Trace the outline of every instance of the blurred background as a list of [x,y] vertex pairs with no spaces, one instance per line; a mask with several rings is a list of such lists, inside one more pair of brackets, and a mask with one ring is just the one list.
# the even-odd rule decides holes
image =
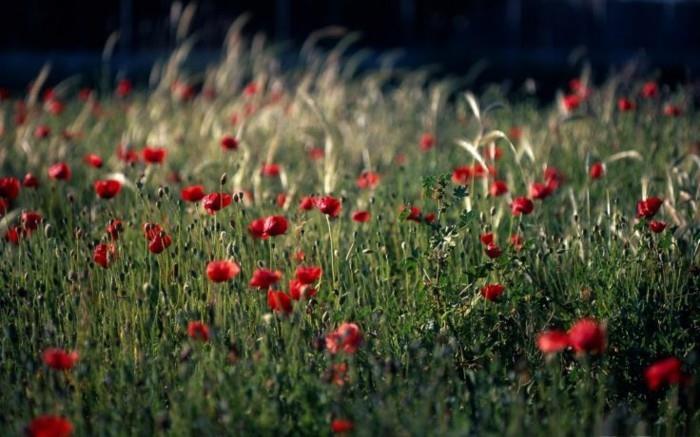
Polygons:
[[[589,62],[595,75],[603,77],[633,61],[648,75],[669,83],[695,81],[700,64],[700,1],[692,0],[289,0],[199,0],[191,30],[197,38],[197,51],[191,62],[203,65],[216,59],[227,29],[235,18],[246,11],[252,14],[244,32],[252,36],[264,32],[272,43],[283,42],[291,57],[310,33],[328,25],[339,25],[362,33],[357,48],[370,48],[374,53],[362,68],[375,68],[383,52],[399,49],[398,66],[409,67],[432,65],[443,74],[466,74],[479,65],[478,80],[484,83],[507,80],[518,82],[531,77],[552,87],[580,73],[582,60]],[[0,85],[16,89],[26,86],[47,60],[52,63],[51,81],[79,74],[89,83],[100,71],[101,52],[110,34],[118,30],[120,35],[112,65],[115,74],[124,74],[138,81],[146,78],[151,65],[174,47],[174,32],[169,23],[172,14],[186,5],[163,0],[54,0],[3,1],[0,19]]]

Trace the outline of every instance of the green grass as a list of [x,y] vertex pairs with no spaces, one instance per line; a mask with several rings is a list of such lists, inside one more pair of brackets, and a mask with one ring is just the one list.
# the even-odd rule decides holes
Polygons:
[[[700,137],[699,118],[690,104],[690,90],[662,88],[656,100],[636,97],[644,77],[602,83],[573,115],[563,115],[554,104],[539,106],[522,97],[511,101],[495,86],[479,95],[480,120],[452,80],[424,82],[424,72],[387,71],[355,75],[343,64],[313,52],[301,69],[279,72],[270,54],[235,45],[228,50],[239,55],[214,66],[203,79],[177,67],[160,77],[160,85],[122,99],[103,94],[99,101],[103,114],[94,116],[69,81],[57,87],[67,108],[60,116],[51,116],[38,105],[31,106],[26,125],[13,125],[14,102],[0,103],[7,124],[0,140],[2,176],[21,176],[29,170],[42,180],[39,189],[24,188],[0,225],[3,231],[18,223],[21,210],[36,210],[45,217],[40,229],[16,245],[0,244],[0,403],[1,434],[18,435],[35,416],[58,413],[72,421],[77,435],[288,435],[327,435],[333,418],[352,419],[357,435],[696,435],[700,430],[698,386],[692,382],[652,392],[645,385],[644,370],[660,357],[677,356],[692,377],[697,366],[700,317],[697,192],[700,188],[700,162],[690,147]],[[320,265],[324,272],[314,300],[296,302],[290,316],[269,313],[265,293],[247,286],[254,269],[261,266],[283,271],[283,290],[297,267],[294,252],[306,253],[305,265]],[[492,137],[504,154],[494,165],[511,192],[504,197],[486,197],[488,178],[475,180],[463,191],[448,179],[453,169],[476,161],[456,140],[472,141],[483,156],[488,145],[478,141],[494,129],[508,134],[513,125],[525,129],[521,140]],[[548,328],[567,329],[582,317],[593,317],[606,325],[608,349],[601,355],[576,355],[569,349],[547,359],[536,347],[537,334]],[[179,199],[180,187],[198,182],[209,192],[253,192],[254,202],[235,202],[213,216]],[[544,166],[555,166],[564,176],[563,185],[525,216],[511,216],[509,198],[527,194],[530,183],[543,180]],[[323,337],[345,321],[358,323],[365,340],[356,354],[333,355],[323,349]],[[104,228],[112,217],[124,221],[116,262],[104,270],[91,260],[95,243],[108,241]],[[165,147],[169,152],[163,165],[126,164],[115,157],[117,144],[128,141],[138,150],[147,144]],[[299,211],[300,196],[327,192],[343,199],[343,213],[329,222],[319,211]],[[274,214],[284,215],[290,222],[288,233],[264,241],[253,239],[246,228],[253,219]],[[655,235],[635,215],[635,205],[646,194],[666,199],[656,218],[668,222],[666,231]],[[217,90],[218,98],[179,101],[168,92],[173,79],[203,83]],[[40,357],[48,346],[78,350],[81,360],[65,373],[48,368]],[[209,260],[235,259],[242,272],[229,283],[213,284],[204,273]],[[96,197],[91,182],[116,171],[131,183],[109,202]],[[162,254],[150,254],[141,227],[145,222],[160,223],[174,242]],[[206,344],[187,337],[187,323],[199,319],[211,326],[212,338]],[[608,163],[604,178],[590,180],[587,166],[623,151],[638,152]],[[46,168],[57,161],[66,161],[74,172],[70,182],[48,180]],[[504,254],[493,261],[486,256],[478,235],[492,230]],[[376,190],[359,190],[354,179],[368,168],[382,175]],[[414,205],[437,216],[432,224],[407,221],[404,205]],[[479,289],[489,281],[507,286],[499,301],[485,301]],[[329,382],[332,364],[347,362],[349,379],[341,386]],[[619,113],[614,102],[624,94],[639,102],[634,112]],[[238,151],[224,151],[217,142],[226,133],[240,138]],[[418,142],[424,131],[436,134],[437,147],[422,153]],[[260,177],[264,161],[282,165],[283,177]],[[82,162],[86,152],[103,156],[106,165],[97,171]],[[661,104],[672,101],[684,108],[681,117],[664,117]],[[372,211],[370,223],[353,223],[350,212],[361,209]],[[525,248],[514,252],[507,240],[514,231],[524,236]],[[49,124],[53,134],[40,141],[31,135],[38,124]],[[240,90],[251,79],[262,89],[250,98]],[[308,145],[325,148],[324,159],[308,159]],[[264,104],[278,87],[284,91],[279,102]],[[66,128],[82,134],[67,141],[59,133]],[[275,205],[276,195],[288,193],[286,208]],[[242,115],[250,102],[258,109],[252,116]],[[405,165],[395,163],[398,154],[406,155]],[[183,182],[169,180],[175,170]],[[496,101],[504,105],[485,112]]]

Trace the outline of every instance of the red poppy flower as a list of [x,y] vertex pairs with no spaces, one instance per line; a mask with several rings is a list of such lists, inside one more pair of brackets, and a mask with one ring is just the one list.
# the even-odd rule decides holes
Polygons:
[[555,191],[560,187],[564,180],[564,177],[560,171],[554,167],[548,166],[544,171],[544,178],[547,185],[551,191]]
[[435,221],[436,217],[435,213],[429,213],[424,216],[424,221],[427,223],[432,223]]
[[299,209],[306,211],[308,211],[314,208],[315,206],[315,196],[304,196],[300,201],[299,205]]
[[316,161],[323,159],[325,155],[325,152],[323,148],[317,147],[313,147],[308,151],[308,155],[311,160]]
[[556,330],[555,330],[541,332],[537,337],[536,343],[539,350],[546,355],[557,353],[566,349],[569,345],[569,338],[567,332]]
[[45,415],[33,419],[29,424],[27,428],[27,433],[29,437],[69,437],[73,434],[74,428],[70,421],[62,417],[58,416]]
[[671,104],[666,104],[663,109],[664,116],[665,115],[671,117],[678,117],[680,116],[682,112],[679,106]]
[[357,351],[363,340],[363,337],[359,327],[354,323],[350,323],[344,322],[337,329],[326,336],[326,349],[332,354],[343,352],[349,354],[353,354]]
[[605,171],[605,168],[602,162],[594,162],[590,167],[589,172],[589,176],[590,178],[595,180],[600,178],[604,175]]
[[79,358],[79,354],[75,351],[68,351],[57,348],[49,348],[43,351],[42,358],[44,363],[49,367],[56,370],[71,370],[77,362]]
[[325,197],[315,198],[315,206],[323,213],[331,217],[337,217],[340,213],[342,209],[341,201],[331,196],[323,196]]
[[508,192],[508,188],[506,182],[501,180],[494,180],[491,185],[489,189],[489,194],[492,196],[497,197],[502,195]]
[[203,197],[202,203],[204,208],[208,214],[213,215],[218,211],[226,207],[231,204],[232,200],[232,195],[225,193],[212,193]]
[[240,273],[240,267],[233,261],[227,260],[210,261],[206,268],[206,273],[211,282],[218,283],[229,281]]
[[126,79],[123,79],[118,82],[116,89],[116,93],[118,97],[123,98],[128,96],[131,92],[133,88],[133,86],[130,80]]
[[460,185],[465,185],[469,184],[472,174],[470,166],[466,165],[458,167],[453,170],[451,178],[454,183]]
[[512,202],[510,206],[512,214],[516,216],[521,214],[525,215],[529,214],[534,210],[534,206],[531,200],[526,197],[516,197]]
[[490,242],[492,243],[487,244],[485,249],[484,250],[490,259],[491,258],[498,258],[503,253],[496,243]]
[[353,430],[354,426],[353,422],[349,420],[345,419],[334,419],[331,423],[331,429],[332,433],[337,433],[335,434],[343,433],[347,433]]
[[128,164],[138,161],[138,155],[131,147],[119,144],[116,151],[118,159]]
[[262,289],[267,289],[273,284],[277,283],[281,278],[283,274],[279,271],[274,271],[262,268],[259,268],[254,271],[253,276],[249,284],[252,287]]
[[480,241],[483,245],[487,245],[495,243],[494,242],[494,236],[492,232],[485,232],[480,235]]
[[274,177],[279,176],[280,172],[280,166],[277,164],[272,163],[263,164],[263,165],[261,169],[261,174],[264,176],[270,177]]
[[511,245],[516,251],[520,251],[524,245],[524,241],[522,236],[518,234],[512,234],[509,240]]
[[649,82],[644,83],[643,88],[642,86],[641,93],[642,97],[647,98],[647,99],[656,97],[658,94],[658,87],[657,83],[652,81],[647,81]]
[[371,171],[365,171],[357,178],[356,183],[357,187],[361,189],[374,189],[379,184],[380,178],[379,174],[375,172]]
[[193,185],[182,188],[181,192],[181,196],[182,200],[189,202],[197,202],[201,200],[205,197],[204,187],[201,185]]
[[25,232],[22,228],[15,226],[8,228],[4,235],[4,240],[12,244],[18,245],[21,238],[24,236]]
[[39,125],[35,128],[34,132],[34,136],[38,139],[42,139],[46,138],[51,134],[51,130],[49,126],[45,125]]
[[144,223],[142,227],[145,237],[149,240],[154,238],[160,234],[164,232],[162,228],[159,224],[153,223]]
[[158,254],[162,252],[171,245],[172,239],[169,235],[165,234],[161,234],[154,237],[154,238],[150,239],[148,245],[148,249],[151,253]]
[[160,147],[152,147],[146,146],[142,151],[142,155],[145,162],[151,164],[161,164],[164,160],[167,154],[167,149]]
[[23,186],[29,188],[38,188],[39,184],[39,182],[38,178],[31,173],[27,173],[24,177],[23,182]]
[[148,241],[148,250],[155,254],[159,254],[172,244],[172,238],[168,235],[167,235],[160,225],[151,223],[144,223],[143,228],[144,234]]
[[417,222],[421,222],[422,220],[422,213],[420,209],[420,208],[413,206],[414,207],[410,207],[410,209],[409,213],[406,217],[406,220]]
[[359,223],[364,223],[368,222],[371,218],[371,213],[368,211],[356,211],[352,213],[352,220]]
[[107,180],[98,180],[94,182],[94,189],[98,197],[105,199],[110,199],[116,196],[120,191],[122,186],[120,182],[116,180],[109,179]]
[[93,252],[93,258],[94,262],[104,268],[109,267],[115,259],[117,254],[116,250],[116,246],[113,244],[109,244],[101,243],[96,246]]
[[666,384],[683,384],[689,380],[688,376],[682,372],[682,363],[677,357],[671,357],[659,360],[647,367],[644,373],[646,384],[649,390],[656,391],[663,387]]
[[630,111],[634,109],[635,109],[635,104],[629,99],[624,97],[619,99],[617,103],[619,111],[624,112]]
[[286,313],[288,314],[292,312],[292,305],[291,298],[287,294],[282,291],[274,290],[268,290],[267,299],[268,308],[272,311],[280,313]]
[[426,152],[432,149],[436,144],[436,140],[433,134],[428,132],[426,132],[421,135],[419,143],[421,151]]
[[27,211],[22,213],[21,218],[22,225],[25,230],[29,231],[33,231],[37,229],[39,225],[43,220],[43,217],[39,213],[32,211]]
[[667,225],[665,222],[656,220],[653,220],[649,221],[648,225],[651,231],[655,233],[660,233],[664,231]]
[[316,289],[307,284],[305,284],[301,281],[297,279],[293,279],[289,281],[289,293],[290,297],[294,300],[299,300],[308,298],[312,297],[316,295]]
[[549,196],[552,192],[549,186],[545,184],[537,182],[534,182],[530,187],[530,196],[535,199],[543,199]]
[[505,289],[505,286],[496,283],[494,284],[488,284],[481,288],[481,293],[485,299],[491,301],[495,301],[501,296]]
[[117,240],[120,234],[123,230],[123,225],[120,219],[111,219],[107,225],[106,230],[107,234],[111,237],[112,240]]
[[193,339],[204,342],[208,342],[210,338],[210,329],[206,324],[201,321],[189,321],[187,328],[188,336]]
[[319,266],[298,266],[295,273],[295,277],[303,284],[312,284],[318,281],[322,274],[322,268]]
[[61,162],[53,165],[49,167],[48,172],[49,177],[56,180],[68,180],[72,177],[72,173],[67,163]]
[[305,254],[303,251],[299,250],[293,254],[293,260],[298,263],[300,263],[304,261],[305,259]]
[[288,223],[285,217],[281,216],[267,216],[269,217],[260,218],[255,220],[249,225],[248,230],[255,238],[266,239],[272,236],[282,235],[287,231]]
[[569,112],[574,111],[580,106],[582,100],[580,96],[576,94],[569,94],[564,96],[562,102],[564,109]]
[[638,218],[650,218],[654,216],[658,211],[663,204],[663,200],[657,197],[651,197],[638,201],[636,208]]
[[0,180],[0,197],[3,197],[9,200],[15,200],[19,194],[20,190],[20,182],[18,178],[14,177],[2,177]]
[[226,135],[221,138],[220,143],[221,147],[226,150],[237,150],[238,148],[239,143],[237,139],[233,136],[229,135]]
[[577,354],[588,353],[592,353],[599,354],[604,352],[606,348],[606,332],[604,328],[593,319],[584,318],[578,321],[569,329],[568,334],[570,344]]

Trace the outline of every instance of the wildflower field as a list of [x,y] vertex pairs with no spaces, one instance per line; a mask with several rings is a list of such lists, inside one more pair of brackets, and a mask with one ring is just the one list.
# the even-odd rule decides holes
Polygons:
[[191,42],[185,37],[171,57],[155,67],[149,83],[137,86],[123,76],[86,89],[76,77],[50,84],[44,69],[26,92],[0,93],[0,322],[0,434],[41,436],[96,435],[699,435],[699,392],[696,384],[700,333],[700,261],[699,248],[700,133],[693,89],[656,82],[652,72],[628,71],[594,83],[585,69],[550,102],[536,102],[520,91],[493,85],[473,94],[460,78],[433,79],[427,70],[401,71],[387,63],[379,70],[357,72],[358,57],[343,54],[354,38],[346,35],[331,50],[321,50],[315,42],[330,35],[314,34],[302,48],[297,66],[286,68],[262,39],[246,40],[234,24],[218,63],[201,72],[186,69]]

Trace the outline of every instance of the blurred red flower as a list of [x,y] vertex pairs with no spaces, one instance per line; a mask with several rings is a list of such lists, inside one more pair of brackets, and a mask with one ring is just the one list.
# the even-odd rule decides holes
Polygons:
[[60,416],[45,415],[33,419],[29,424],[27,428],[27,435],[30,437],[69,437],[73,434],[74,428],[70,421]]
[[112,240],[117,240],[120,234],[123,230],[123,225],[120,219],[113,219],[109,221],[106,227],[106,231]]
[[142,151],[142,155],[145,162],[151,164],[160,164],[164,161],[167,154],[167,150],[162,147],[152,147],[146,146]]
[[117,255],[116,246],[113,244],[99,243],[95,248],[93,252],[93,259],[95,263],[106,269],[115,260]]
[[287,313],[287,314],[292,312],[292,305],[291,298],[287,294],[282,291],[274,290],[268,290],[267,299],[268,308],[272,311],[280,313]]
[[37,229],[39,225],[43,220],[43,217],[39,213],[32,211],[26,211],[21,214],[21,222],[24,229],[28,231],[33,231]]
[[331,196],[323,196],[315,199],[315,206],[323,213],[331,217],[337,217],[340,213],[342,209],[342,204],[339,200]]
[[206,324],[201,321],[189,321],[187,328],[188,336],[193,339],[199,341],[208,342],[210,338],[210,329]]
[[201,185],[193,185],[182,188],[181,193],[181,199],[187,202],[197,202],[201,200],[205,197],[204,187]]
[[505,289],[505,286],[497,283],[492,284],[488,284],[481,288],[481,293],[483,297],[487,300],[491,301],[495,301],[501,296]]
[[539,350],[546,355],[557,353],[566,349],[569,345],[569,338],[566,332],[558,330],[551,330],[540,333],[537,337],[536,343]]
[[357,178],[356,183],[357,187],[361,189],[374,189],[379,184],[380,178],[379,174],[375,172],[371,171],[365,171]]
[[15,200],[19,194],[20,190],[20,182],[18,178],[14,177],[2,177],[0,180],[0,197],[3,197],[9,200]]
[[228,260],[219,260],[215,261],[212,261],[207,264],[206,271],[207,276],[213,283],[219,283],[229,281],[240,273],[240,267],[234,261]]
[[663,204],[663,200],[657,197],[648,197],[648,198],[638,201],[636,208],[638,218],[650,218],[654,216],[658,211]]
[[647,81],[649,82],[644,83],[643,88],[642,86],[641,93],[642,97],[649,99],[658,96],[658,86],[656,82],[652,81]]
[[660,233],[664,231],[666,229],[667,225],[665,222],[657,220],[650,220],[648,224],[650,230],[655,233]]
[[326,336],[326,349],[332,354],[343,352],[349,354],[353,354],[357,351],[363,340],[362,334],[357,324],[353,323],[343,322],[337,329]]
[[277,283],[281,278],[283,274],[279,271],[274,271],[267,269],[259,268],[254,271],[253,276],[249,283],[251,287],[262,289],[267,289],[273,284]]
[[221,138],[220,143],[221,147],[226,150],[237,150],[238,148],[239,143],[237,139],[233,136],[229,135],[225,135]]
[[303,284],[312,284],[318,281],[322,274],[322,268],[319,266],[298,266],[295,272],[295,278]]
[[280,172],[280,166],[277,164],[271,163],[267,163],[262,165],[261,171],[262,176],[273,177],[279,176]]
[[48,174],[50,178],[57,180],[70,180],[72,174],[71,170],[68,165],[64,162],[60,162],[52,165],[48,168]]
[[595,162],[590,166],[589,171],[589,177],[594,180],[601,178],[605,173],[605,167],[603,163],[599,162]]
[[284,216],[270,216],[257,219],[250,223],[248,230],[255,238],[266,239],[270,237],[284,234],[288,228],[288,222]]
[[31,173],[26,173],[23,180],[23,186],[29,188],[38,188],[39,184],[39,179]]
[[578,321],[569,329],[568,334],[570,344],[577,354],[589,353],[600,354],[605,351],[607,344],[605,328],[596,321],[587,317]]
[[508,192],[508,188],[506,182],[501,180],[494,180],[491,185],[489,190],[489,194],[492,196],[497,197],[502,195]]
[[63,371],[72,369],[79,359],[79,354],[75,351],[69,351],[58,348],[49,348],[43,351],[42,358],[44,363],[49,367],[55,370],[59,370]]
[[331,423],[331,429],[332,433],[338,434],[343,433],[348,433],[354,429],[354,425],[352,421],[345,419],[334,419]]
[[518,215],[525,215],[529,214],[534,210],[534,206],[531,200],[526,197],[516,197],[512,202],[510,206],[512,214],[517,216]]
[[117,96],[121,98],[128,97],[126,96],[130,95],[133,88],[133,86],[130,80],[126,79],[122,79],[117,83],[116,92]]
[[371,220],[371,213],[368,211],[356,211],[352,213],[352,220],[359,223],[365,223]]
[[316,295],[316,289],[307,284],[305,284],[301,281],[297,279],[293,279],[288,282],[289,293],[290,297],[294,300],[299,300],[312,297]]
[[203,197],[202,204],[204,208],[208,214],[213,215],[218,211],[226,207],[231,204],[232,200],[232,196],[227,193],[212,193]]
[[682,363],[677,357],[669,357],[655,362],[645,369],[644,376],[648,389],[652,391],[656,391],[663,387],[666,384],[670,385],[675,384],[682,384],[688,381],[689,377],[682,372]]
[[619,111],[624,112],[633,111],[631,110],[635,109],[635,104],[630,99],[626,98],[623,97],[618,100],[617,104]]
[[94,182],[94,189],[98,197],[105,199],[110,199],[116,196],[120,191],[122,186],[120,182],[116,180],[109,179],[107,180],[98,180]]
[[419,143],[420,149],[421,151],[426,152],[432,149],[436,145],[436,141],[435,137],[432,133],[426,132],[421,135]]

